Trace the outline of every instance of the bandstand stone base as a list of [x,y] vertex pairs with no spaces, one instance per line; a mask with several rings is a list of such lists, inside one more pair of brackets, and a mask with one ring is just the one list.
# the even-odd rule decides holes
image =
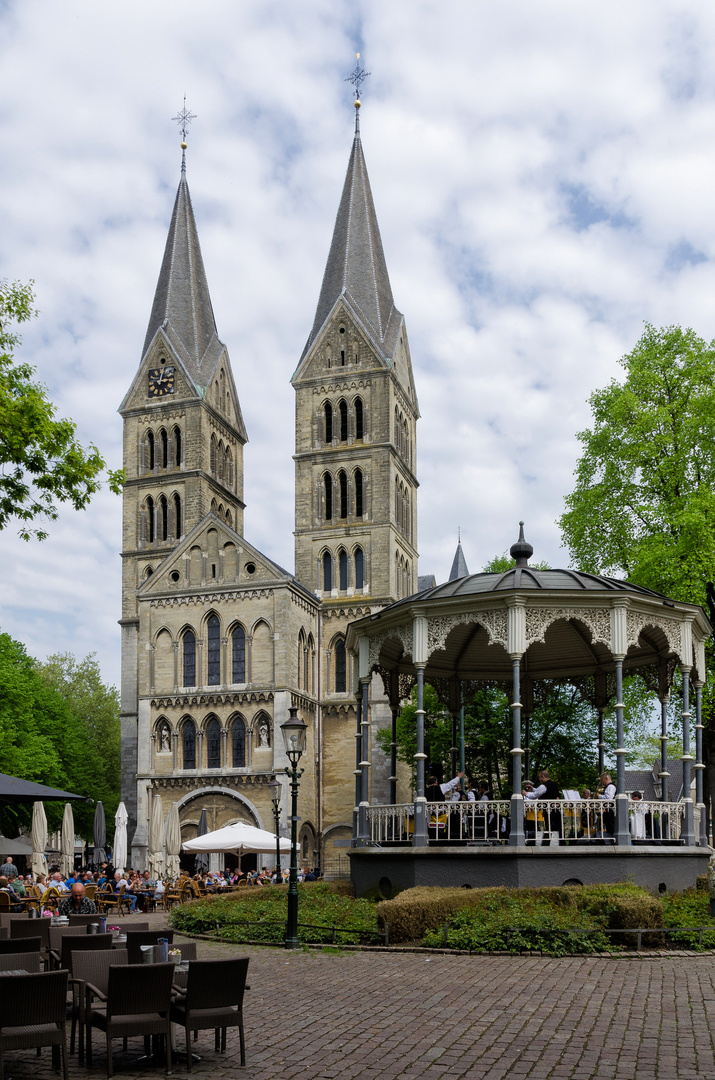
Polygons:
[[352,848],[349,852],[352,880],[357,896],[376,895],[389,898],[406,889],[418,886],[484,887],[491,886],[527,887],[550,885],[611,883],[631,881],[652,891],[681,890],[694,885],[697,875],[705,873],[713,850],[703,847],[618,846],[604,847],[526,847],[490,846],[471,848],[435,845],[425,848]]

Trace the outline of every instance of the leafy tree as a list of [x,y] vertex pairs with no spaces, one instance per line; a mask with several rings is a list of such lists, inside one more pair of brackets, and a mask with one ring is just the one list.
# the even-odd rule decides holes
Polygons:
[[[35,316],[32,284],[0,282],[0,531],[15,519],[21,523],[20,536],[28,541],[32,535],[41,540],[47,536],[45,530],[30,525],[38,518],[53,521],[58,518],[58,503],[69,502],[78,510],[85,508],[101,485],[100,475],[105,467],[105,462],[93,444],[86,451],[75,438],[76,425],[69,419],[55,419],[55,408],[48,396],[46,388],[33,380],[34,370],[30,365],[14,362],[13,353],[21,340],[12,327]],[[124,479],[123,471],[108,471],[109,488],[118,494]]]
[[[620,576],[685,602],[700,603],[715,622],[715,460],[712,450],[715,440],[715,343],[706,343],[691,330],[674,326],[658,329],[649,324],[634,349],[620,360],[626,380],[616,381],[590,395],[593,425],[578,435],[583,449],[576,470],[576,488],[566,497],[566,510],[559,521],[573,561],[583,570]],[[710,791],[715,777],[715,702],[708,687],[704,693],[705,747]],[[708,646],[707,663],[711,676],[715,667],[712,646]]]
[[[90,656],[79,663],[69,656],[50,657],[44,664],[37,664],[28,656],[24,646],[6,634],[0,634],[0,772],[103,800],[109,821],[115,813],[119,798],[119,703],[117,691],[102,684],[97,662]],[[21,825],[30,823],[31,807],[7,807],[0,814],[0,831],[13,835]],[[73,808],[77,833],[91,840],[94,811],[93,803],[74,803]],[[61,823],[63,804],[46,803],[49,828],[58,828]]]

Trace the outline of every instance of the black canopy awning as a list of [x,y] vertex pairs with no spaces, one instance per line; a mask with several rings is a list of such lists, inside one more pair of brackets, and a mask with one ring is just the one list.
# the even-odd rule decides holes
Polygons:
[[86,800],[88,797],[71,793],[4,774],[0,774],[0,805],[32,804],[36,801],[57,801]]

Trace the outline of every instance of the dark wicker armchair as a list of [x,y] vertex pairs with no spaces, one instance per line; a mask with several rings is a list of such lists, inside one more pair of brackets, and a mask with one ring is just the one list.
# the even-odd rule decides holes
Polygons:
[[41,955],[39,951],[35,952],[23,952],[8,954],[0,954],[0,971],[24,970],[28,973],[38,973],[42,970]]
[[0,954],[4,954],[28,952],[39,952],[41,947],[41,938],[38,932],[37,936],[21,938],[10,938],[0,940]]
[[107,933],[100,935],[70,935],[63,937],[60,950],[51,952],[50,957],[58,968],[62,969],[71,970],[71,953],[78,951],[88,951],[111,950],[112,946],[112,933]]
[[6,1051],[51,1045],[56,1067],[59,1063],[56,1054],[60,1052],[64,1079],[67,1080],[66,1015],[66,1006],[68,971],[60,971],[0,978],[0,1080],[4,1079],[4,1055]]
[[70,1053],[74,1053],[76,1028],[79,1024],[79,1040],[78,1061],[80,1065],[84,1063],[87,1018],[97,995],[102,995],[106,1000],[110,966],[127,966],[128,956],[126,949],[113,949],[96,951],[72,951],[71,956],[71,983],[73,987],[72,1024],[70,1043]]
[[126,937],[127,937],[126,946],[129,957],[129,964],[138,964],[142,962],[141,946],[155,946],[157,942],[161,938],[166,938],[170,946],[173,944],[174,929],[162,928],[156,930],[137,931],[133,930],[127,930]]
[[164,1035],[166,1047],[166,1074],[171,1073],[171,1024],[170,1015],[172,984],[174,964],[168,964],[110,966],[107,993],[102,995],[95,986],[95,996],[106,1002],[106,1011],[96,1007],[92,1008],[88,1014],[87,1035],[87,1066],[92,1066],[92,1029],[96,1027],[105,1032],[107,1048],[107,1077],[113,1077],[112,1039],[136,1036]]
[[10,922],[10,939],[41,937],[41,948],[48,949],[50,941],[50,919],[42,918],[30,918],[27,917]]
[[175,997],[171,1010],[171,1021],[184,1027],[186,1034],[187,1058],[187,1071],[191,1070],[190,1032],[213,1028],[215,1032],[215,1050],[226,1051],[226,1031],[228,1027],[238,1027],[240,1042],[240,1063],[245,1066],[245,1045],[243,1021],[243,1002],[249,958],[218,961],[192,961],[189,966],[187,984],[185,992]]

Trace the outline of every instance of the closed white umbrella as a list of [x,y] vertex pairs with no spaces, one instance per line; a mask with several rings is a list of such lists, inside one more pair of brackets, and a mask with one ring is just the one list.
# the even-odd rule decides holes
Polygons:
[[61,835],[61,854],[60,865],[61,871],[64,877],[70,876],[74,868],[74,858],[75,836],[73,812],[69,801],[65,806]]
[[180,875],[180,862],[181,840],[180,823],[177,803],[173,803],[168,813],[166,827],[166,871],[168,879],[174,879]]
[[[185,842],[182,846],[183,850],[189,852],[276,852],[276,837],[273,833],[239,822],[208,833]],[[289,853],[291,849],[290,839],[280,838],[280,852]]]
[[153,877],[157,879],[163,877],[164,871],[163,837],[164,823],[161,797],[157,795],[153,796],[149,833],[149,868]]
[[31,838],[32,844],[31,869],[35,877],[41,874],[46,875],[48,870],[46,858],[44,852],[47,845],[47,839],[48,833],[46,816],[42,802],[36,801],[33,806]]
[[128,815],[124,803],[120,802],[115,815],[115,830],[112,857],[112,860],[115,870],[124,871],[126,867],[128,850],[127,839],[127,831]]

